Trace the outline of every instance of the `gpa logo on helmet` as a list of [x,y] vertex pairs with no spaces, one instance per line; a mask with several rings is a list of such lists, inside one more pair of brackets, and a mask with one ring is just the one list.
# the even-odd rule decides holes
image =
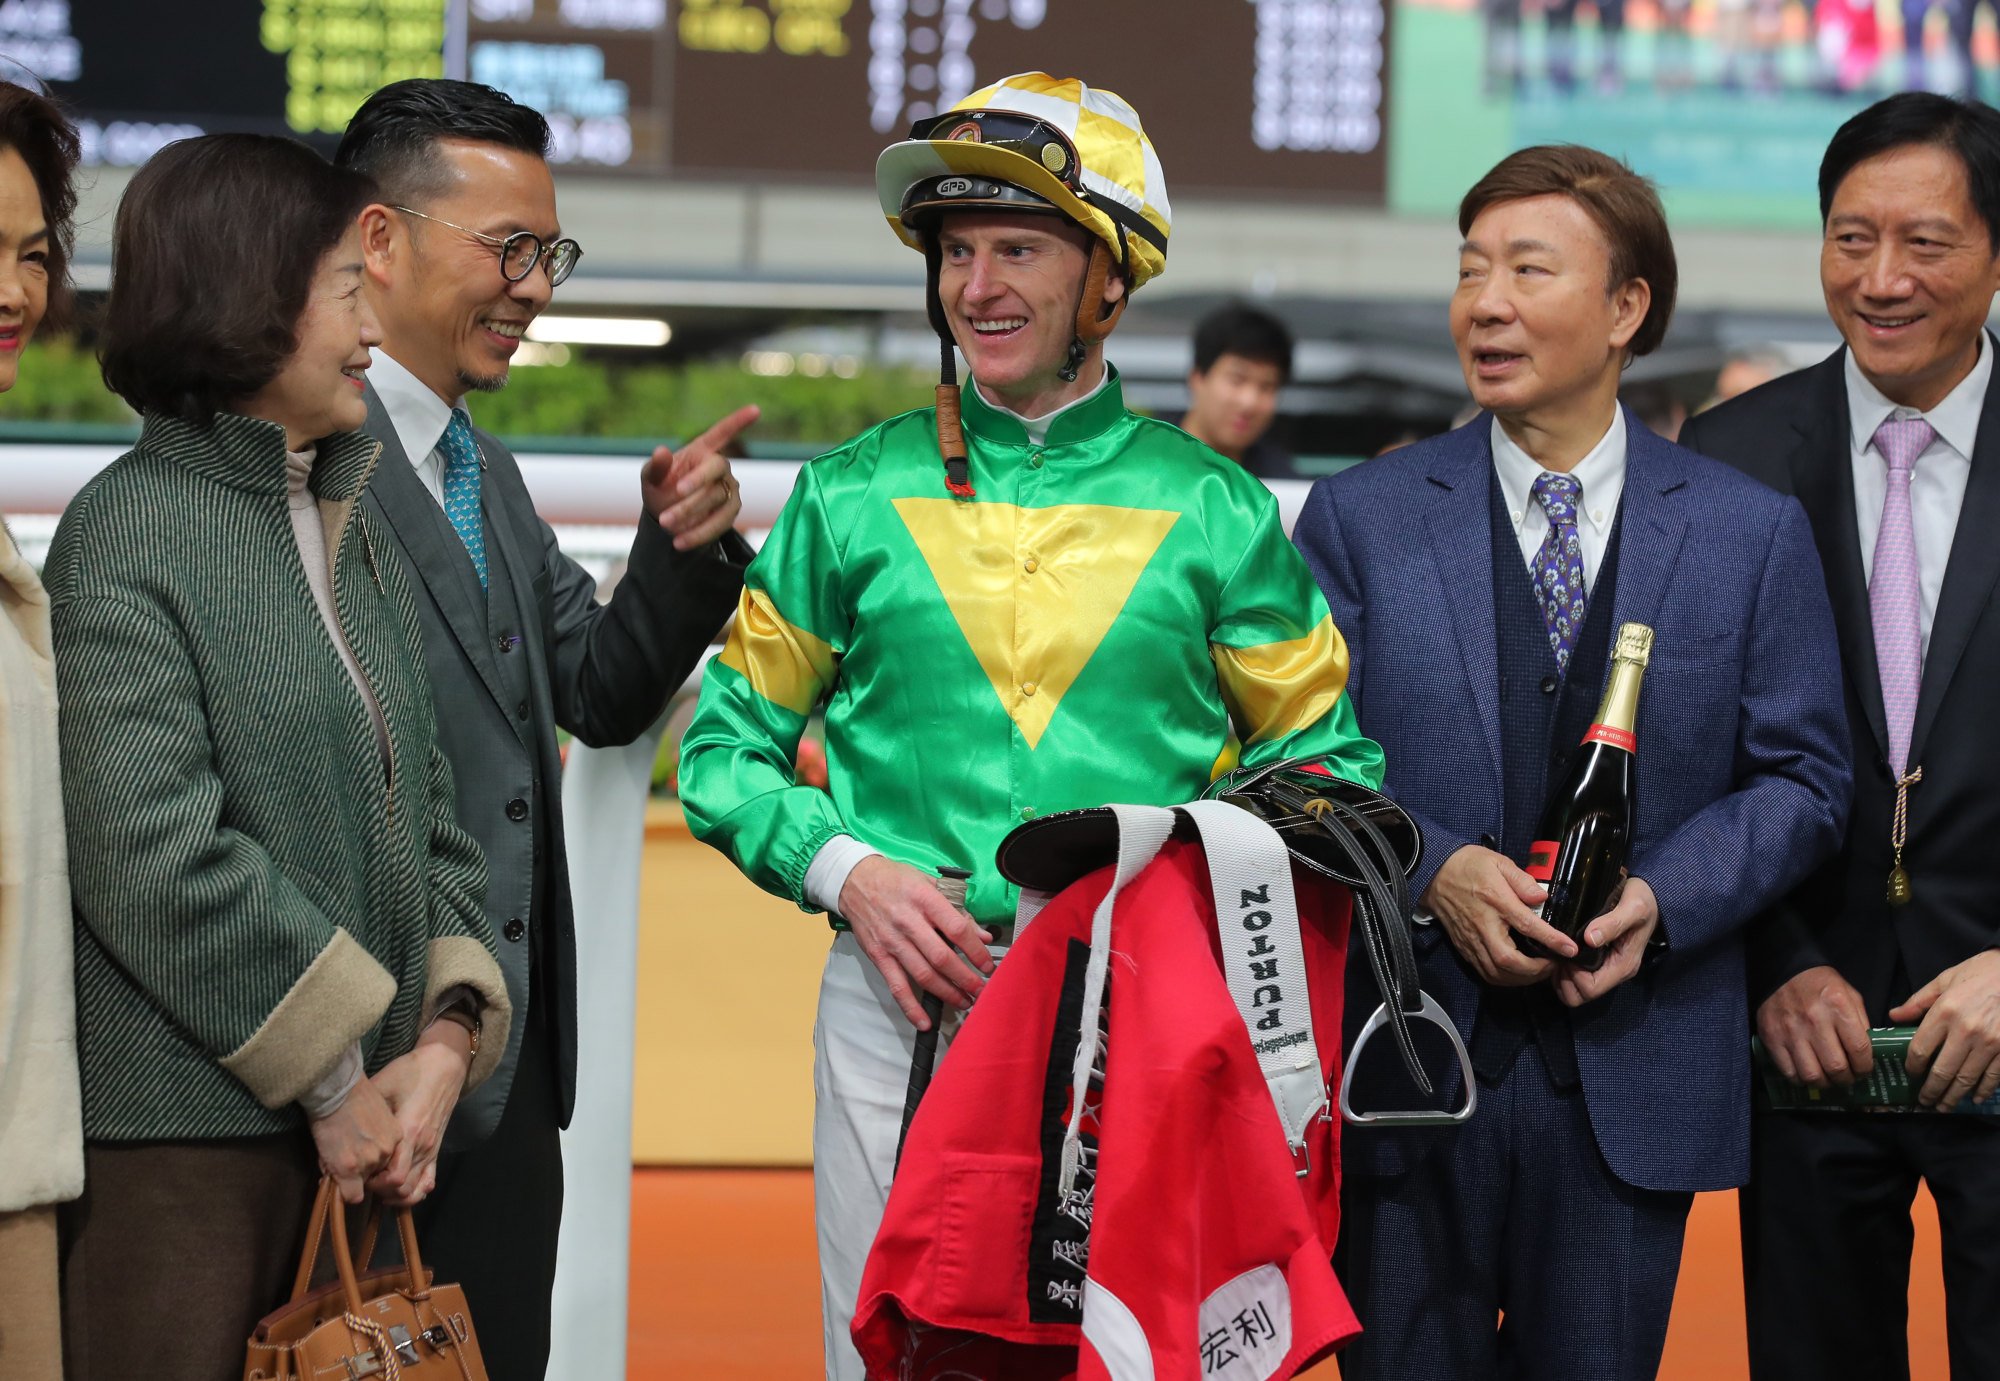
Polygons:
[[983,142],[983,134],[979,123],[968,121],[955,127],[947,136],[948,141]]
[[936,184],[935,194],[942,197],[961,197],[969,195],[975,190],[973,182],[969,178],[953,176],[942,179]]

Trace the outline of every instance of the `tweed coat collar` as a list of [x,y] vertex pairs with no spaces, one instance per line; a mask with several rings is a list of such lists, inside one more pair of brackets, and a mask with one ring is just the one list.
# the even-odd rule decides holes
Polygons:
[[[285,431],[280,423],[228,413],[217,413],[204,426],[156,412],[145,416],[138,448],[159,454],[208,479],[248,492],[282,495],[287,491]],[[309,488],[319,499],[337,502],[355,499],[366,485],[381,451],[380,444],[362,431],[335,433],[319,440]]]

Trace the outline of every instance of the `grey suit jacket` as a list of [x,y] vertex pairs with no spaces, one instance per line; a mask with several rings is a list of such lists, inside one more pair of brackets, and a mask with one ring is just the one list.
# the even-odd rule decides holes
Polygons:
[[[538,517],[513,454],[493,436],[474,429],[486,466],[481,491],[489,568],[502,562],[518,607],[504,625],[518,630],[518,643],[502,648],[492,636],[485,597],[464,546],[415,472],[380,401],[370,386],[368,430],[385,448],[365,500],[382,515],[414,577],[427,669],[438,710],[438,740],[454,768],[459,820],[485,850],[489,876],[487,911],[516,1015],[500,1070],[458,1106],[446,1143],[455,1150],[492,1133],[512,1087],[531,1000],[553,1040],[560,1125],[567,1126],[573,1109],[576,1070],[575,925],[564,852],[558,726],[592,747],[629,743],[654,722],[736,605],[750,548],[735,533],[709,549],[679,553],[650,516],[641,515],[624,577],[607,603],[598,603],[592,577],[561,553],[552,529]],[[529,992],[534,946],[543,955],[538,991]]]

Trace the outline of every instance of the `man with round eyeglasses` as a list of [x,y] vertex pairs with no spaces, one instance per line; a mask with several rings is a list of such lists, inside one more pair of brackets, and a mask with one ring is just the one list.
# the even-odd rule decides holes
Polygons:
[[562,831],[558,727],[590,746],[630,743],[653,723],[735,605],[750,550],[732,530],[740,498],[721,448],[757,416],[743,407],[679,452],[661,446],[639,470],[642,513],[623,580],[606,604],[538,516],[511,452],[470,423],[465,396],[503,388],[520,341],[582,255],[560,229],[544,117],[488,86],[419,78],[383,87],[356,111],[335,159],[374,178],[380,199],[361,212],[365,289],[384,331],[368,378],[369,430],[385,448],[369,490],[413,575],[443,749],[453,768],[459,820],[480,842],[488,860],[487,914],[516,1015],[498,1072],[460,1104],[456,1088],[383,1089],[411,1144],[437,1159],[436,1188],[419,1213],[420,1240],[437,1276],[465,1287],[492,1381],[540,1381],[547,1369],[563,1184],[559,1131],[570,1119],[576,1087],[576,935]]
[[552,288],[560,285],[567,279],[581,257],[581,248],[575,240],[565,237],[546,243],[531,231],[519,230],[504,236],[491,235],[406,206],[398,205],[390,208],[403,215],[412,216],[457,230],[493,247],[498,251],[503,277],[510,283],[521,283],[539,264],[548,276]]

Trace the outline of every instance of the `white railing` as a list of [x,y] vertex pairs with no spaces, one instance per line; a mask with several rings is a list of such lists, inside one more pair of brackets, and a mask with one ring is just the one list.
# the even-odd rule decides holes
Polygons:
[[[637,470],[644,456],[636,446],[632,457],[528,453],[518,457],[522,472],[542,516],[556,527],[628,526],[637,518]],[[99,444],[0,443],[0,513],[11,515],[58,514],[80,487],[126,448]],[[795,461],[751,460],[734,463],[743,490],[743,527],[766,530],[791,492],[801,463]],[[1279,501],[1285,527],[1289,532],[1309,487],[1305,481],[1267,481]]]

